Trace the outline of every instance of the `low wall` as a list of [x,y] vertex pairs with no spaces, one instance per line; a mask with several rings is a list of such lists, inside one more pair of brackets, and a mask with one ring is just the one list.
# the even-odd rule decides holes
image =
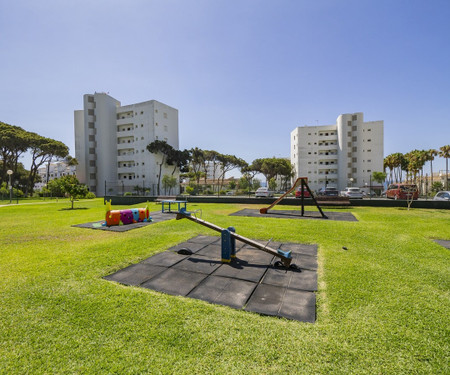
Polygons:
[[[254,204],[269,205],[274,202],[277,198],[234,197],[232,196],[178,196],[176,200],[186,200],[191,203],[219,203],[242,204]],[[375,198],[373,199],[349,199],[350,206],[394,207],[407,207],[407,202],[404,200],[395,200]],[[133,205],[141,203],[156,201],[156,196],[147,197],[133,196],[106,196],[104,201],[111,200],[112,205]],[[422,200],[417,200],[412,203],[411,208],[449,209],[450,209],[450,202],[444,201]],[[291,198],[285,198],[278,205],[284,205],[299,206],[301,203],[301,199]],[[320,206],[330,206],[341,207],[336,201],[327,203],[323,202]],[[305,198],[303,203],[307,206],[314,205],[312,198]],[[344,207],[349,207],[348,203],[341,206]]]

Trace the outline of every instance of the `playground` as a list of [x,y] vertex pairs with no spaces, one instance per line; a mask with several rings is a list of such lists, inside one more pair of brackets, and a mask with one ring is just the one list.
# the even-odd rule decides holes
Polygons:
[[[260,210],[264,205],[214,204],[187,204],[188,212],[202,211],[201,219],[224,229],[234,226],[236,234],[274,249],[291,250],[292,264],[302,265],[295,254],[303,250],[303,258],[317,261],[307,267],[304,261],[300,280],[297,270],[274,266],[275,256],[236,240],[236,259],[222,263],[221,233],[186,218],[177,220],[174,213],[164,214],[169,220],[157,221],[122,232],[81,228],[73,225],[99,222],[106,217],[102,199],[77,202],[80,210],[63,210],[67,202],[0,207],[0,278],[1,308],[0,333],[0,373],[294,373],[445,373],[448,369],[450,310],[449,300],[450,214],[449,210],[359,207],[324,210],[328,218],[278,218],[265,214],[255,217],[232,215],[243,210]],[[302,318],[290,316],[279,300],[266,299],[280,294],[266,292],[285,285],[287,276],[292,290],[310,294],[302,306],[314,306],[314,324],[306,308]],[[187,275],[180,284],[188,289],[194,275],[207,275],[185,294],[171,291],[172,284],[164,271]],[[250,300],[254,297],[274,308],[264,313]],[[333,213],[352,215],[356,220],[332,220]],[[161,204],[150,203],[149,216],[161,211]],[[194,265],[215,270],[207,274],[190,269]],[[265,278],[256,279],[259,269],[265,269]],[[294,210],[277,206],[268,212]],[[118,210],[143,207],[113,206]],[[178,254],[181,249],[190,249],[192,253]],[[145,272],[152,269],[156,272],[148,278]],[[228,276],[231,281],[227,284],[220,282]],[[170,266],[170,257],[179,260]],[[267,290],[257,292],[259,285]],[[239,276],[241,270],[249,274]]]

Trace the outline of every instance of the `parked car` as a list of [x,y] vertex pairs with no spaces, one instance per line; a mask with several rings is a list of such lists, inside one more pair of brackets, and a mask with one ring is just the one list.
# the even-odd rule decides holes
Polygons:
[[271,191],[266,187],[261,187],[257,189],[255,193],[255,197],[273,197],[273,191]]
[[434,196],[433,200],[440,201],[450,201],[450,191],[440,191]]
[[302,191],[302,187],[301,186],[297,188],[295,192],[295,197],[297,198],[301,198],[303,194],[304,199],[305,198],[310,198],[311,196],[311,194],[309,192],[306,188],[306,186]]
[[321,188],[318,193],[318,195],[325,196],[338,196],[339,194],[337,188],[333,187],[327,187],[325,188]]
[[415,200],[419,199],[418,198],[418,189],[416,185],[414,184],[395,183],[390,185],[389,185],[386,191],[386,197],[389,198],[397,200],[398,199],[407,199],[412,197]]
[[355,199],[362,199],[364,194],[363,193],[360,188],[356,187],[347,187],[341,192],[341,196],[342,196]]

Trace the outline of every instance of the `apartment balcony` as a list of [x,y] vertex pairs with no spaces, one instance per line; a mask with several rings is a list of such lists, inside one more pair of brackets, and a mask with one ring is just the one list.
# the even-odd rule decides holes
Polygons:
[[134,139],[132,142],[130,139],[130,142],[120,143],[117,144],[117,149],[119,150],[130,149],[130,145],[132,147],[134,143]]
[[131,130],[125,130],[117,131],[117,135],[118,139],[126,137],[134,137],[134,129],[132,128],[129,129]]
[[134,165],[133,167],[118,167],[117,169],[117,173],[120,174],[134,174],[135,170],[135,169]]
[[132,120],[133,120],[131,115],[130,117],[121,118],[123,117],[117,118],[117,126],[130,125],[132,127],[134,127]]
[[335,172],[328,172],[330,173],[319,172],[318,177],[320,179],[334,179],[338,177],[338,175],[337,171]]
[[323,161],[338,160],[338,156],[337,153],[327,153],[329,154],[323,153],[324,154],[320,153],[318,155],[318,159],[319,161]]
[[117,157],[117,161],[120,162],[124,162],[133,163],[134,161],[134,154],[132,153],[128,153],[124,155],[120,155]]

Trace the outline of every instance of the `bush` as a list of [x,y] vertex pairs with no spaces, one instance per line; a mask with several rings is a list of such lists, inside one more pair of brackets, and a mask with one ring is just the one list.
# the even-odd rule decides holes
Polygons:
[[90,193],[86,194],[85,198],[89,199],[93,199],[97,197],[96,196],[93,192],[88,192]]
[[126,192],[125,191],[124,196],[132,196],[132,193],[130,192]]
[[226,190],[222,190],[218,193],[221,195],[226,195]]
[[188,193],[190,195],[196,195],[197,193],[197,189],[193,187],[189,186],[186,186],[185,191],[186,189],[186,193]]

